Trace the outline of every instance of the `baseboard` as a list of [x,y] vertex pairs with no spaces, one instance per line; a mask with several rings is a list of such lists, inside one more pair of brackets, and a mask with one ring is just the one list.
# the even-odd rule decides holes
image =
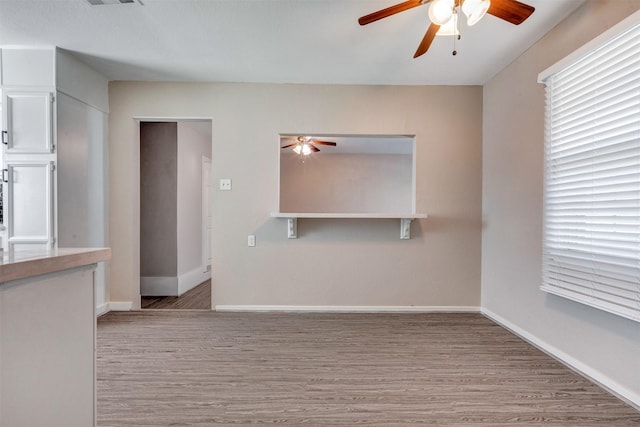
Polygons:
[[111,311],[131,311],[132,307],[132,302],[108,302],[97,306],[96,309],[96,317],[99,317]]
[[112,302],[108,303],[110,311],[131,311],[133,306],[132,302],[128,302],[124,301],[125,302]]
[[600,372],[581,362],[577,359],[571,356],[522,329],[488,309],[482,308],[481,313],[486,317],[500,325],[542,351],[560,362],[575,372],[593,382],[630,405],[640,412],[640,395],[616,382]]
[[103,303],[105,304],[98,305],[96,308],[96,317],[99,317],[109,312],[110,310],[109,303]]
[[453,312],[457,313],[461,312],[480,313],[480,307],[472,306],[309,306],[287,305],[216,305],[214,310],[224,312],[302,312],[355,313],[440,313]]
[[186,273],[182,274],[178,276],[178,295],[182,295],[186,292],[194,288],[205,281],[211,279],[211,271],[203,271],[202,265],[197,267],[197,268]]
[[179,296],[178,289],[178,277],[174,276],[163,276],[159,277],[145,276],[140,278],[140,292],[142,296]]

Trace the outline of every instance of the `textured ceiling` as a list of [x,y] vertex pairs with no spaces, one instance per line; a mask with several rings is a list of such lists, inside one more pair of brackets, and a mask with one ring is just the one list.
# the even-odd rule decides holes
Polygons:
[[462,39],[456,43],[457,56],[452,56],[453,37],[437,37],[428,53],[417,59],[411,58],[428,26],[428,6],[421,6],[363,27],[357,24],[358,17],[394,4],[398,0],[142,0],[144,4],[91,6],[86,0],[0,0],[0,45],[21,45],[58,46],[76,53],[86,62],[113,80],[208,81],[294,83],[438,85],[470,85],[483,84],[517,57],[584,1],[582,0],[528,0],[537,9],[530,18],[518,27],[488,15],[473,28],[461,27]]

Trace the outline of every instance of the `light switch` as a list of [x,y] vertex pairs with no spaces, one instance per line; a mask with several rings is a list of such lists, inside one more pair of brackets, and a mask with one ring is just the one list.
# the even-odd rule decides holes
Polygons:
[[225,178],[219,180],[219,189],[225,191],[230,191],[232,188],[231,179]]
[[255,235],[248,235],[248,246],[251,247],[255,247],[256,244]]

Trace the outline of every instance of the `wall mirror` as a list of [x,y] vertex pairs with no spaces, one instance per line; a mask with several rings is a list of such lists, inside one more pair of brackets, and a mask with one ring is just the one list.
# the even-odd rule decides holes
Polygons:
[[279,135],[280,148],[279,201],[279,212],[286,213],[398,214],[415,212],[415,135],[362,135],[300,134],[284,133]]

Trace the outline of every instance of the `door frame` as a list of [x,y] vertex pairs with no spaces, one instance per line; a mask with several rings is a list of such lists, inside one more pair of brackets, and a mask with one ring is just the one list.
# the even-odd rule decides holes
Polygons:
[[[212,267],[211,256],[211,219],[210,221],[211,213],[212,196],[213,186],[213,181],[211,172],[212,164],[212,159],[204,156],[201,157],[201,178],[202,210],[201,214],[202,222],[201,226],[203,239],[202,242],[202,267],[204,272],[211,271]],[[203,237],[208,233],[209,235],[209,248],[208,257],[205,255],[207,239]],[[209,187],[207,187],[205,177],[206,179],[205,168],[208,168]],[[209,206],[209,210],[207,210],[207,204],[204,202],[208,202]]]

